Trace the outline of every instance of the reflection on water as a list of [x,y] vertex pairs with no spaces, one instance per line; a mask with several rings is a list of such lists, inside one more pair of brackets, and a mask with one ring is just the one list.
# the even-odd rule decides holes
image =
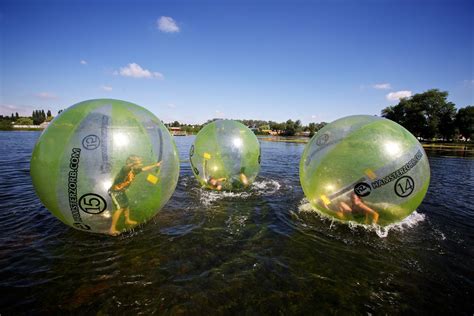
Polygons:
[[[298,165],[304,144],[262,142],[262,172],[248,192],[222,194],[200,189],[187,163],[183,162],[177,190],[167,205],[152,221],[130,233],[117,238],[86,234],[69,228],[57,220],[42,206],[34,193],[29,176],[29,157],[39,132],[0,132],[0,221],[2,228],[0,235],[0,312],[5,314],[22,313],[114,313],[216,314],[226,313],[273,314],[317,313],[436,314],[471,314],[474,309],[472,299],[474,286],[472,277],[474,209],[470,201],[474,195],[474,160],[434,155],[429,151],[432,176],[430,188],[424,202],[410,218],[386,231],[372,231],[363,226],[349,226],[324,218],[308,209],[299,182]],[[180,137],[176,139],[182,160],[186,159],[193,137]]]

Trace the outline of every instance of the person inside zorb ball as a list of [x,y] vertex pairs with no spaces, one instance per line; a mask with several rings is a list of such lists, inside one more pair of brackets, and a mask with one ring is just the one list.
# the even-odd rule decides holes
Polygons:
[[193,172],[195,176],[202,186],[212,190],[238,190],[247,188],[255,179],[259,172],[260,168],[260,145],[254,133],[244,125],[236,121],[230,120],[218,120],[205,125],[198,134],[190,150],[190,161]]
[[423,148],[416,138],[404,128],[396,123],[387,119],[371,116],[360,115],[342,118],[327,125],[318,132],[306,146],[300,162],[300,179],[303,190],[311,205],[320,212],[343,221],[353,221],[365,224],[378,224],[384,226],[401,220],[414,211],[421,203],[428,189],[430,176],[429,163]]
[[117,235],[147,221],[157,213],[170,198],[176,186],[179,174],[179,158],[173,138],[160,120],[147,110],[137,105],[119,100],[100,99],[82,102],[70,107],[53,120],[37,141],[31,160],[31,175],[35,189],[40,199],[50,212],[66,224],[84,231],[113,235]]

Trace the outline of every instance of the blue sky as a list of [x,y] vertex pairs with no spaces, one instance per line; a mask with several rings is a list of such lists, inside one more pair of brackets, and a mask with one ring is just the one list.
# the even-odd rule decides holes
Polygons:
[[351,114],[379,114],[382,108],[398,102],[397,97],[418,93],[434,88],[449,91],[449,98],[458,108],[474,104],[473,32],[474,6],[471,1],[195,1],[0,1],[0,31],[1,35],[0,66],[0,114],[30,114],[33,109],[51,109],[53,113],[83,100],[99,98],[123,99],[146,107],[166,122],[174,120],[187,123],[200,123],[215,117],[285,121],[289,119],[301,119],[303,123],[329,121]]

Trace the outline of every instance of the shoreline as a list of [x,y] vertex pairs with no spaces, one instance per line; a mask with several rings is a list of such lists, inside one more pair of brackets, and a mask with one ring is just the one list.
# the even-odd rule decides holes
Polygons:
[[[453,142],[419,141],[425,149],[433,150],[456,151],[474,152],[474,142]],[[300,136],[285,136],[255,135],[259,140],[269,142],[278,142],[289,143],[304,144],[308,143],[311,139],[310,137]],[[0,132],[30,132],[32,131],[37,132],[41,132],[45,129],[35,128],[29,129],[22,129],[0,130]],[[173,135],[177,137],[190,136],[194,136],[197,134],[189,134],[185,135]]]
[[[468,151],[474,151],[474,143],[470,142],[438,142],[420,141],[424,148],[437,149],[460,149]],[[289,137],[277,136],[269,137],[257,135],[258,140],[273,142],[301,143],[307,144],[312,138],[296,137],[295,138]]]

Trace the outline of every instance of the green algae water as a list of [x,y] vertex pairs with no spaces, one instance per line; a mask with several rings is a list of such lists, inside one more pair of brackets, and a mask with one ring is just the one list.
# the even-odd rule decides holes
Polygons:
[[[430,187],[421,205],[401,223],[378,230],[344,224],[319,216],[308,203],[300,186],[298,164],[305,144],[261,142],[262,165],[260,173],[248,190],[240,192],[219,192],[202,189],[187,162],[181,164],[180,177],[174,194],[160,212],[148,222],[118,237],[84,233],[62,224],[40,202],[34,191],[29,173],[31,154],[40,132],[0,132],[0,290],[0,314],[153,314],[176,315],[265,314],[418,314],[471,315],[474,309],[473,301],[474,285],[472,280],[474,212],[471,200],[474,195],[474,162],[472,158],[449,157],[427,152],[431,168]],[[176,137],[180,158],[185,160],[195,137]]]

